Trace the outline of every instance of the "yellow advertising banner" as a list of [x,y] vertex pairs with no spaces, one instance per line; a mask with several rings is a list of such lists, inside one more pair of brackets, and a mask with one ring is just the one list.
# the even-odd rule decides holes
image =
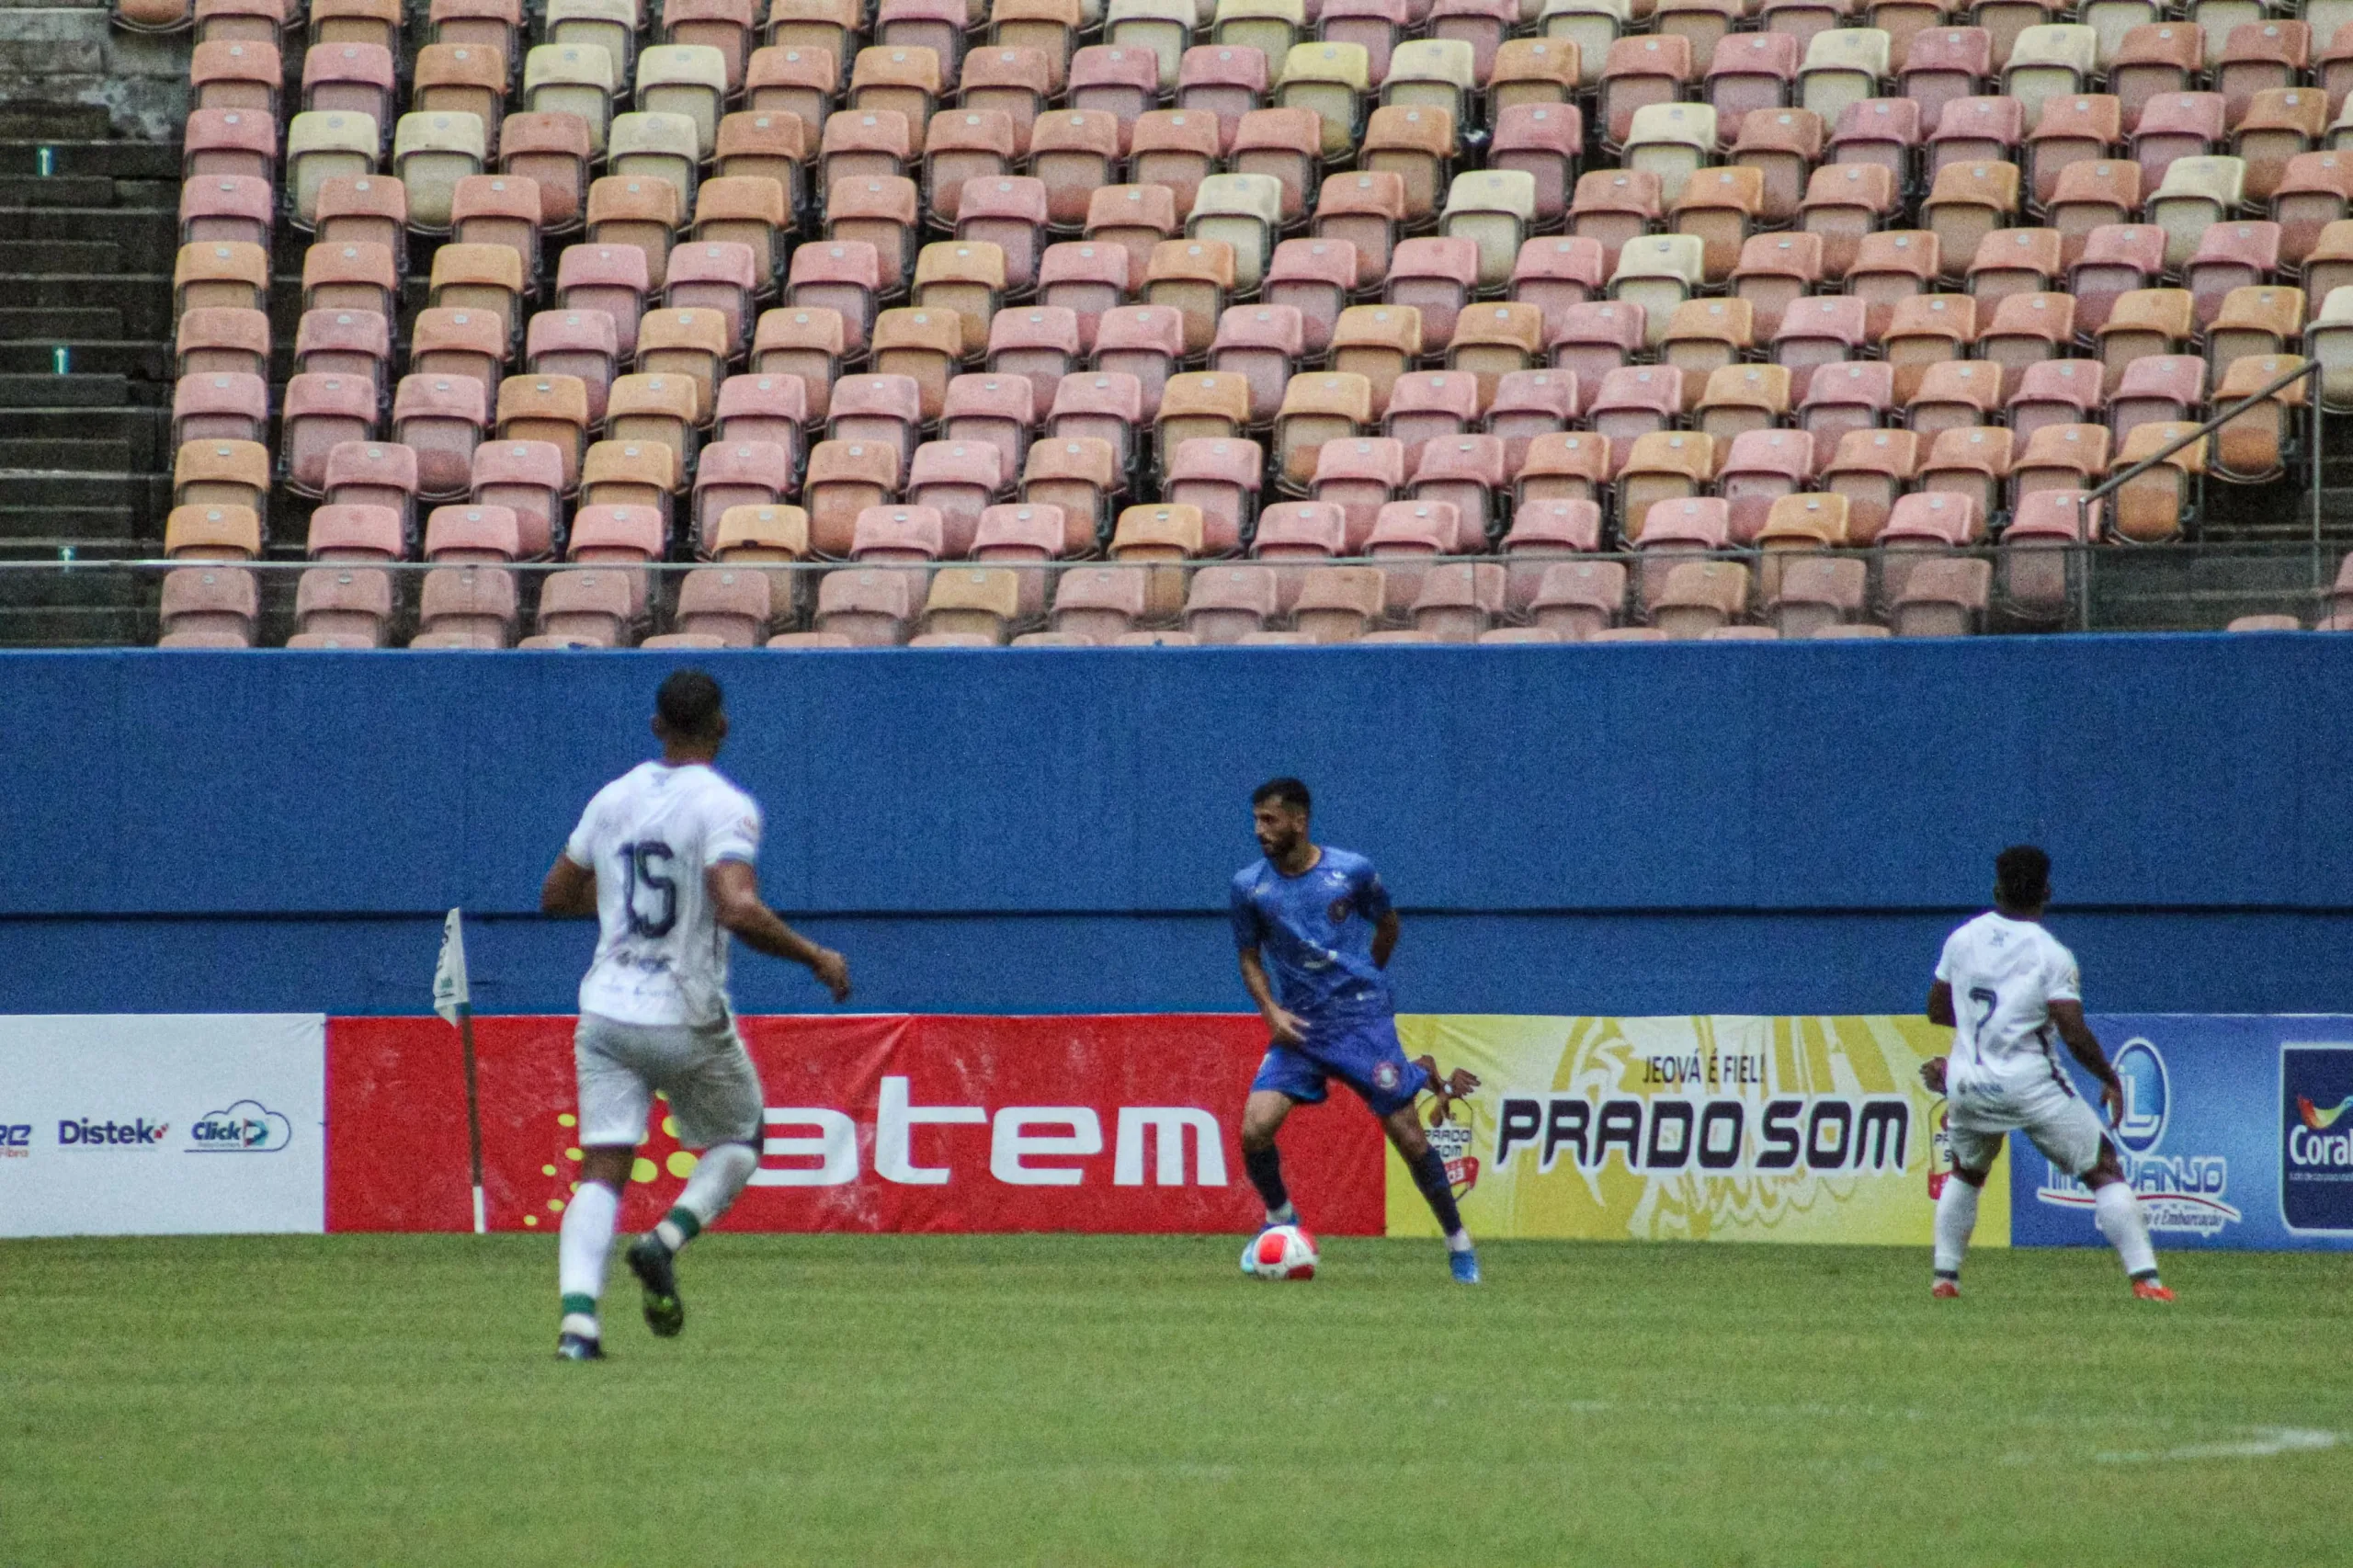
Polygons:
[[[1914,1016],[1586,1017],[1403,1015],[1396,1020],[1407,1057],[1433,1056],[1443,1073],[1468,1067],[1483,1085],[1431,1138],[1446,1157],[1468,1227],[1475,1237],[1751,1241],[1927,1245],[1932,1241],[1933,1190],[1949,1166],[1941,1099],[1919,1082],[1919,1065],[1947,1049],[1950,1033]],[[1387,1233],[1393,1236],[1438,1234],[1427,1205],[1393,1151],[1388,1160]],[[2008,1245],[2008,1161],[1990,1179],[1972,1244]]]

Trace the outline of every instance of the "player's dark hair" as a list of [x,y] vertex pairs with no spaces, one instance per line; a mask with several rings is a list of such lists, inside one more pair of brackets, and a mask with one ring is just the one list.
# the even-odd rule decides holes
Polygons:
[[2030,845],[2017,845],[2005,849],[1996,857],[1997,894],[2001,902],[2013,907],[2027,908],[2040,907],[2048,902],[2051,858],[2042,849]]
[[722,695],[718,682],[704,670],[682,667],[667,676],[657,692],[656,715],[666,733],[681,741],[706,739],[717,727],[722,712]]
[[1256,788],[1251,796],[1252,804],[1256,806],[1272,801],[1304,813],[1312,812],[1311,796],[1307,786],[1298,778],[1286,776],[1271,779]]

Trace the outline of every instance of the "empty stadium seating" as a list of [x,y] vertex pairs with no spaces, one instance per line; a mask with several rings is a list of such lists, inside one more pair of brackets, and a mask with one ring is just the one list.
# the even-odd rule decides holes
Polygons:
[[[217,570],[166,595],[165,640],[507,644],[718,637],[728,645],[1175,635],[1222,644],[1294,631],[1323,642],[1387,631],[1451,641],[1889,630],[1900,636],[2063,624],[2070,601],[2028,557],[2199,538],[2211,486],[2265,486],[2310,459],[2323,413],[2353,410],[2353,170],[2334,123],[2353,49],[2291,17],[2082,17],[2040,6],[1369,4],[1220,6],[1178,0],[728,5],[614,1],[402,22],[395,9],[195,45],[170,294],[176,371],[166,458],[181,551],[316,552],[316,512],[379,506],[398,518],[392,561],[432,552],[432,517],[457,502],[520,519],[507,559],[349,585],[323,579],[267,614]],[[626,574],[582,526],[677,573]],[[2057,507],[2147,460],[2105,506]],[[2191,425],[2245,403],[2214,437],[2182,442]],[[873,543],[904,514],[926,545]]]

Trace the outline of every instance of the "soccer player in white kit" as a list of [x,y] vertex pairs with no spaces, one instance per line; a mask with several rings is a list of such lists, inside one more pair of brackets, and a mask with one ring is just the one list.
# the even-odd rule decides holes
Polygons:
[[665,1094],[681,1144],[701,1154],[675,1207],[625,1255],[643,1288],[646,1322],[656,1335],[675,1336],[684,1324],[674,1264],[676,1252],[726,1211],[757,1167],[765,1115],[760,1082],[736,1030],[726,988],[730,932],[755,950],[805,964],[839,1002],[851,993],[845,959],[793,932],[761,899],[754,868],[763,824],[756,802],[712,767],[728,731],[720,687],[706,672],[676,670],[659,687],[653,727],[665,753],[608,784],[594,797],[544,881],[540,908],[548,915],[597,916],[601,938],[580,989],[576,1050],[582,1179],[565,1211],[561,1231],[559,1357],[585,1360],[602,1357],[597,1309],[620,1200],[656,1091]]
[[2053,1165],[2081,1179],[2094,1193],[2096,1223],[2120,1256],[2137,1299],[2170,1302],[2174,1294],[2162,1285],[2145,1220],[2099,1119],[2075,1091],[2055,1051],[2053,1033],[2102,1085],[2101,1100],[2112,1122],[2123,1111],[2122,1085],[2084,1018],[2076,960],[2039,924],[2049,899],[2050,858],[2037,846],[2017,845],[1997,856],[1995,908],[1953,931],[1944,945],[1927,1006],[1930,1022],[1954,1028],[1952,1052],[1924,1064],[1922,1077],[1931,1090],[1946,1095],[1953,1169],[1938,1199],[1934,1225],[1934,1297],[1958,1298],[1960,1267],[1975,1221],[1982,1187],[2008,1132],[2021,1130]]

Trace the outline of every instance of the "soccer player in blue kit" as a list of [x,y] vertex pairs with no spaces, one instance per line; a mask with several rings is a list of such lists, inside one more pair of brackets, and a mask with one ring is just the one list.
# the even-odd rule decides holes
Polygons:
[[1294,1105],[1322,1103],[1332,1077],[1346,1083],[1375,1113],[1445,1233],[1452,1278],[1469,1285],[1481,1280],[1472,1241],[1462,1223],[1445,1165],[1415,1117],[1415,1101],[1426,1087],[1438,1096],[1441,1109],[1477,1088],[1478,1078],[1461,1068],[1441,1082],[1429,1057],[1409,1062],[1399,1043],[1385,970],[1399,936],[1399,919],[1370,859],[1345,849],[1317,846],[1309,839],[1310,792],[1299,779],[1280,777],[1252,793],[1254,830],[1265,858],[1236,873],[1231,887],[1231,916],[1244,981],[1269,1027],[1271,1041],[1245,1105],[1240,1138],[1247,1174],[1265,1203],[1267,1226],[1298,1221],[1281,1175],[1276,1135]]

